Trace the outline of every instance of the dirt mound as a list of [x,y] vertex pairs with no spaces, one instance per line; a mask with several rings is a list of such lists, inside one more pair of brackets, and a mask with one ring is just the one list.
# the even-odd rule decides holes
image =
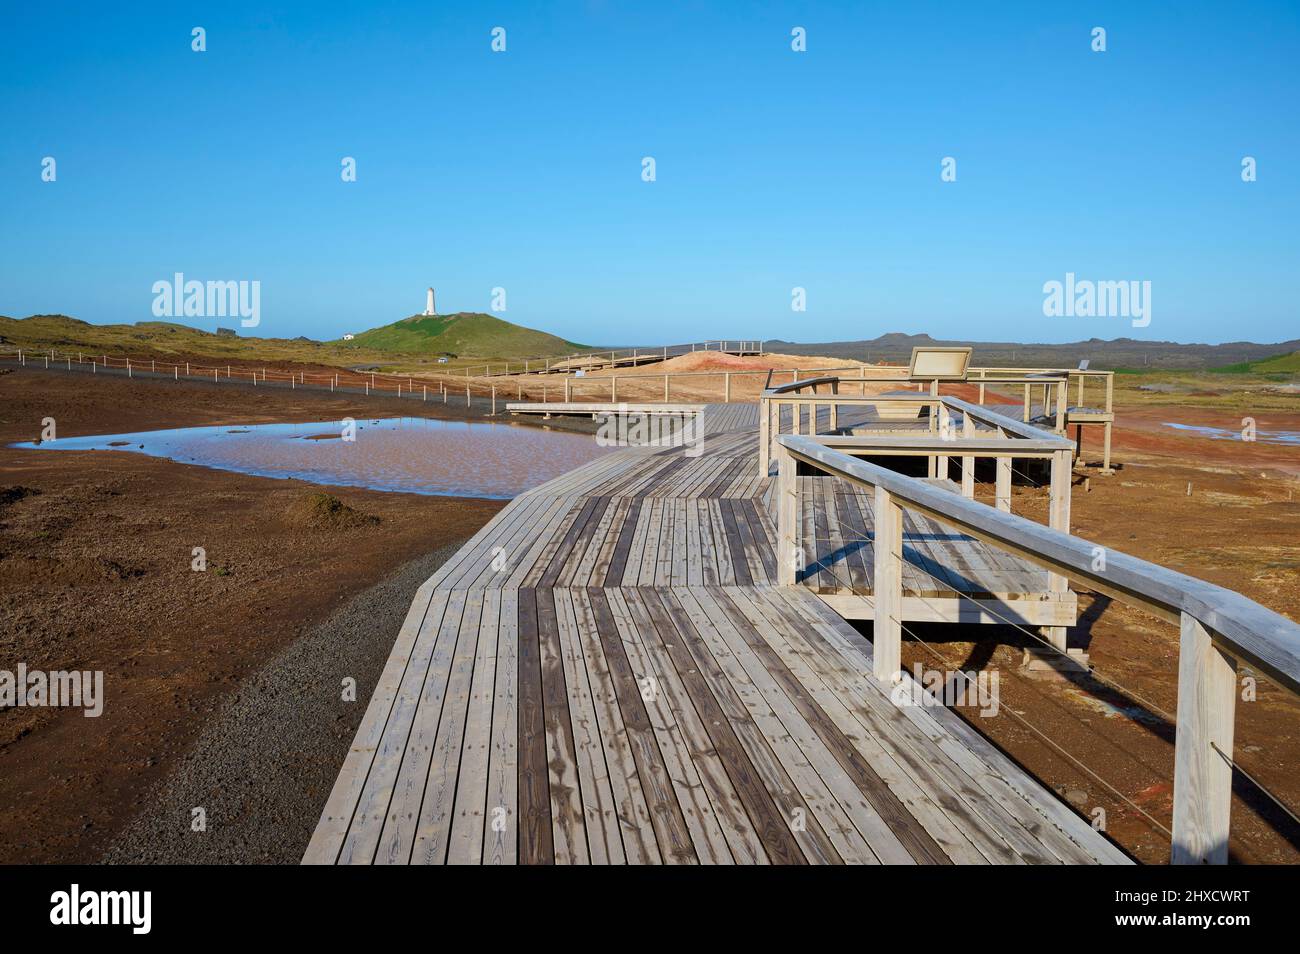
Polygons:
[[739,356],[720,352],[698,351],[670,358],[666,361],[654,364],[654,369],[673,372],[710,371],[758,371],[772,369],[779,370],[813,368],[856,368],[861,366],[861,362],[854,362],[841,359],[811,356],[782,355],[773,353],[753,356]]
[[319,492],[303,494],[286,509],[284,516],[286,524],[293,527],[321,530],[343,530],[378,525],[381,518],[356,510],[330,494]]

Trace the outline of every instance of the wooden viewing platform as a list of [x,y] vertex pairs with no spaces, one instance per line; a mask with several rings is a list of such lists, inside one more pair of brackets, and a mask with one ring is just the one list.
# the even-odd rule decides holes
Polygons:
[[[1124,863],[1126,856],[950,710],[921,703],[921,690],[906,674],[897,688],[873,677],[873,645],[827,603],[831,568],[847,570],[851,592],[869,592],[872,582],[861,548],[873,532],[871,505],[838,477],[800,477],[836,517],[836,527],[805,519],[806,535],[840,534],[843,554],[813,563],[794,586],[778,585],[773,476],[759,473],[759,415],[756,405],[705,406],[703,453],[692,457],[679,448],[623,448],[517,497],[426,582],[416,595],[304,857],[304,863]],[[1047,590],[1045,573],[1003,553],[986,561],[984,544],[918,520],[906,529],[908,562],[944,570],[943,588],[930,587],[929,598],[960,601],[959,589],[997,600]],[[810,538],[810,554],[826,548]]]

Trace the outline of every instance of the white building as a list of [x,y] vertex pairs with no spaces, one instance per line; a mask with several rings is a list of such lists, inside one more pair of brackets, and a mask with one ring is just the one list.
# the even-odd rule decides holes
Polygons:
[[347,341],[354,340],[354,335],[349,333],[344,335],[342,340]]
[[429,287],[427,290],[426,303],[426,308],[424,312],[424,316],[433,316],[436,314],[435,309],[435,293],[433,288]]

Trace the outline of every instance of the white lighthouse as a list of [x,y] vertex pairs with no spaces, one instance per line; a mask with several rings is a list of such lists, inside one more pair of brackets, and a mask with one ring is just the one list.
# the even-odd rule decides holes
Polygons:
[[435,315],[435,293],[433,288],[429,287],[427,290],[426,303],[426,308],[424,312],[424,316],[431,316]]

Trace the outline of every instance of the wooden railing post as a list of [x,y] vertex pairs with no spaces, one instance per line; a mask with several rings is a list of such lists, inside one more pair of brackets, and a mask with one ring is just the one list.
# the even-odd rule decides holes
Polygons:
[[1013,461],[1012,457],[998,457],[996,461],[995,496],[995,504],[997,509],[1006,513],[1011,513],[1011,496]]
[[[1057,451],[1052,454],[1049,489],[1049,526],[1064,533],[1070,533],[1070,503],[1072,468],[1072,453],[1068,451]],[[1056,649],[1065,651],[1067,647],[1067,628],[1059,626],[1042,627],[1043,633]],[[1055,572],[1048,572],[1049,590],[1053,593],[1065,594],[1069,588],[1069,579]]]
[[793,586],[797,580],[797,570],[796,555],[798,546],[797,529],[798,500],[797,462],[779,441],[774,447],[778,468],[776,492],[777,498],[777,581],[779,585]]
[[759,405],[759,422],[760,426],[758,460],[758,476],[767,478],[770,465],[771,419],[771,411],[772,403],[770,399],[760,396]]
[[[938,407],[938,417],[939,437],[944,440],[951,440],[954,436],[950,409],[941,403]],[[936,457],[935,464],[935,477],[946,480],[949,472],[949,457],[945,455]]]
[[873,593],[874,599],[873,628],[873,672],[876,678],[892,683],[898,680],[901,668],[902,562],[902,511],[889,492],[876,485],[874,505],[875,522],[873,547],[874,553]]
[[[1113,473],[1110,462],[1112,430],[1112,422],[1107,420],[1103,426],[1103,465],[1101,473],[1108,475]],[[1110,415],[1113,411],[1114,372],[1108,372],[1106,378],[1105,411]]]
[[1232,758],[1236,691],[1236,661],[1216,647],[1207,628],[1184,611],[1181,616],[1176,725],[1173,826],[1171,864],[1223,864],[1227,863],[1232,781]]

